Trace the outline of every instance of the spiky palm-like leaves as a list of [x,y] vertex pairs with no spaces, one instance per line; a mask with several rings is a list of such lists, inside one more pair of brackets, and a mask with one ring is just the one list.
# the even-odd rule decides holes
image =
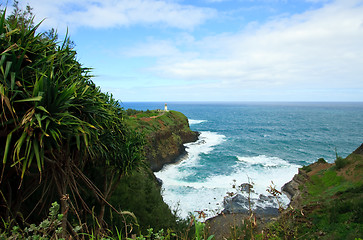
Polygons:
[[[87,180],[81,169],[88,162],[93,161],[107,170],[107,174],[112,173],[118,178],[140,163],[141,157],[140,142],[126,129],[121,120],[122,110],[111,96],[102,93],[92,82],[88,73],[89,69],[83,68],[76,59],[76,52],[70,48],[68,39],[59,47],[53,39],[45,38],[35,32],[39,25],[35,27],[20,25],[16,22],[10,23],[3,12],[0,21],[0,154],[2,158],[2,170],[0,182],[3,205],[9,214],[15,214],[25,197],[30,195],[42,186],[41,202],[50,191],[56,190],[61,199],[62,211],[64,215],[63,227],[66,228],[66,223],[68,210],[69,194],[78,199],[73,201],[83,203],[83,209],[87,209],[86,205],[81,199],[79,179]],[[23,184],[27,185],[26,190],[16,196],[23,199],[13,200],[14,179],[18,182],[16,187],[21,189]],[[23,181],[26,177],[31,183]],[[5,195],[3,189],[8,189]]]

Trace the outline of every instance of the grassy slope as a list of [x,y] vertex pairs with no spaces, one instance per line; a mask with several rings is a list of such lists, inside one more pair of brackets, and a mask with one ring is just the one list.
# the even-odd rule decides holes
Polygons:
[[182,131],[190,131],[187,118],[182,113],[175,111],[162,112],[152,111],[147,112],[143,112],[129,117],[126,121],[128,125],[135,129],[142,131],[147,136],[158,130],[163,129],[169,127],[173,128],[182,124],[184,126]]
[[302,193],[302,198],[299,209],[291,209],[282,214],[279,220],[269,226],[268,235],[271,238],[286,238],[317,239],[353,239],[363,237],[363,154],[352,153],[346,159],[338,158],[338,169],[337,164],[323,164],[315,163],[306,168],[307,178],[304,185],[300,185],[300,190]]
[[184,149],[183,143],[194,141],[197,139],[197,134],[190,130],[187,117],[182,113],[175,111],[162,112],[152,111],[145,111],[131,116],[126,120],[127,124],[138,131],[141,131],[145,136],[146,142],[145,149],[146,157],[153,171],[159,171],[163,165],[167,163],[172,163],[179,155],[183,153]]

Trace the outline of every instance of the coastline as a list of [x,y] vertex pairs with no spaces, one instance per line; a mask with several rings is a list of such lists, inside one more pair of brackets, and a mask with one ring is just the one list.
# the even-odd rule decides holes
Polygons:
[[184,141],[179,147],[179,149],[178,154],[174,155],[170,155],[169,157],[165,159],[160,163],[156,165],[150,166],[151,169],[154,173],[157,172],[161,171],[164,167],[165,166],[171,164],[175,164],[181,162],[187,155],[186,146],[185,148],[184,144],[189,143],[195,142],[199,140],[199,135],[201,134],[197,131],[191,131],[195,133],[195,137],[197,138],[192,138],[192,140],[188,141]]

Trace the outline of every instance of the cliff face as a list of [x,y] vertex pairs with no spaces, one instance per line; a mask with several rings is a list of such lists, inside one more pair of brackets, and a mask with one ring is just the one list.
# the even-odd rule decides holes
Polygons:
[[310,164],[306,169],[308,170],[305,170],[302,168],[299,169],[298,174],[295,174],[292,180],[286,183],[282,188],[282,192],[290,199],[290,203],[289,205],[294,208],[300,208],[303,200],[303,195],[307,193],[306,192],[303,187],[308,181],[309,183],[310,176],[317,173],[318,172],[327,169],[332,166],[332,164],[326,163],[321,163],[315,162],[317,163]]
[[180,112],[172,111],[161,112],[156,115],[140,117],[134,116],[132,124],[134,128],[139,130],[145,134],[146,143],[145,148],[146,158],[149,163],[152,170],[155,171],[159,171],[166,164],[175,162],[179,156],[185,153],[184,143],[192,142],[197,140],[199,135],[197,132],[191,131],[187,117]]
[[[354,183],[358,182],[358,184],[362,183],[362,177],[358,177],[361,175],[361,170],[363,163],[363,144],[358,148],[351,154],[345,159],[341,158],[337,165],[337,161],[331,164],[323,161],[319,162],[319,161],[299,169],[299,173],[295,175],[291,181],[287,183],[282,187],[282,191],[288,196],[291,201],[290,204],[293,208],[300,208],[305,199],[309,195],[309,191],[312,192],[306,187],[310,185],[310,189],[322,185],[327,188],[332,187],[328,185],[324,186],[325,182],[321,183],[315,179],[323,178],[325,173],[327,172],[333,176],[336,175],[336,177],[342,179],[339,181],[350,181]],[[329,180],[323,180],[328,182]],[[328,177],[332,178],[331,176]]]
[[[331,164],[326,162],[321,158],[317,162],[301,168],[291,181],[284,185],[282,190],[291,198],[290,208],[286,209],[275,224],[275,226],[280,225],[287,226],[288,228],[284,236],[286,238],[286,233],[295,232],[288,238],[295,239],[299,236],[305,239],[354,239],[358,236],[363,236],[363,150],[363,144],[351,154],[345,158],[337,156],[335,162]],[[276,234],[272,227],[269,234]]]

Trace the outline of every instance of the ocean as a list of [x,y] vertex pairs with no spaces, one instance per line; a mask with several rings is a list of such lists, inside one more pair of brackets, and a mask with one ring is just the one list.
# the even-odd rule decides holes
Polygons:
[[[315,162],[319,158],[323,158],[329,162],[334,162],[337,154],[343,157],[348,155],[363,143],[363,103],[261,103],[197,102],[168,102],[168,109],[179,111],[187,116],[192,130],[200,132],[199,141],[185,144],[187,155],[174,164],[168,165],[154,175],[163,181],[162,190],[164,201],[183,218],[197,211],[204,211],[209,218],[223,211],[223,201],[228,192],[235,192],[233,185],[239,185],[245,183],[253,183],[255,200],[260,194],[267,195],[266,188],[273,183],[278,190],[297,173],[299,167]],[[143,103],[139,102],[125,102],[121,104],[125,109],[130,108],[142,110],[153,109],[164,109],[164,103],[158,102]],[[286,206],[289,202],[288,197],[282,195],[281,200]],[[254,207],[264,203],[256,201]]]

